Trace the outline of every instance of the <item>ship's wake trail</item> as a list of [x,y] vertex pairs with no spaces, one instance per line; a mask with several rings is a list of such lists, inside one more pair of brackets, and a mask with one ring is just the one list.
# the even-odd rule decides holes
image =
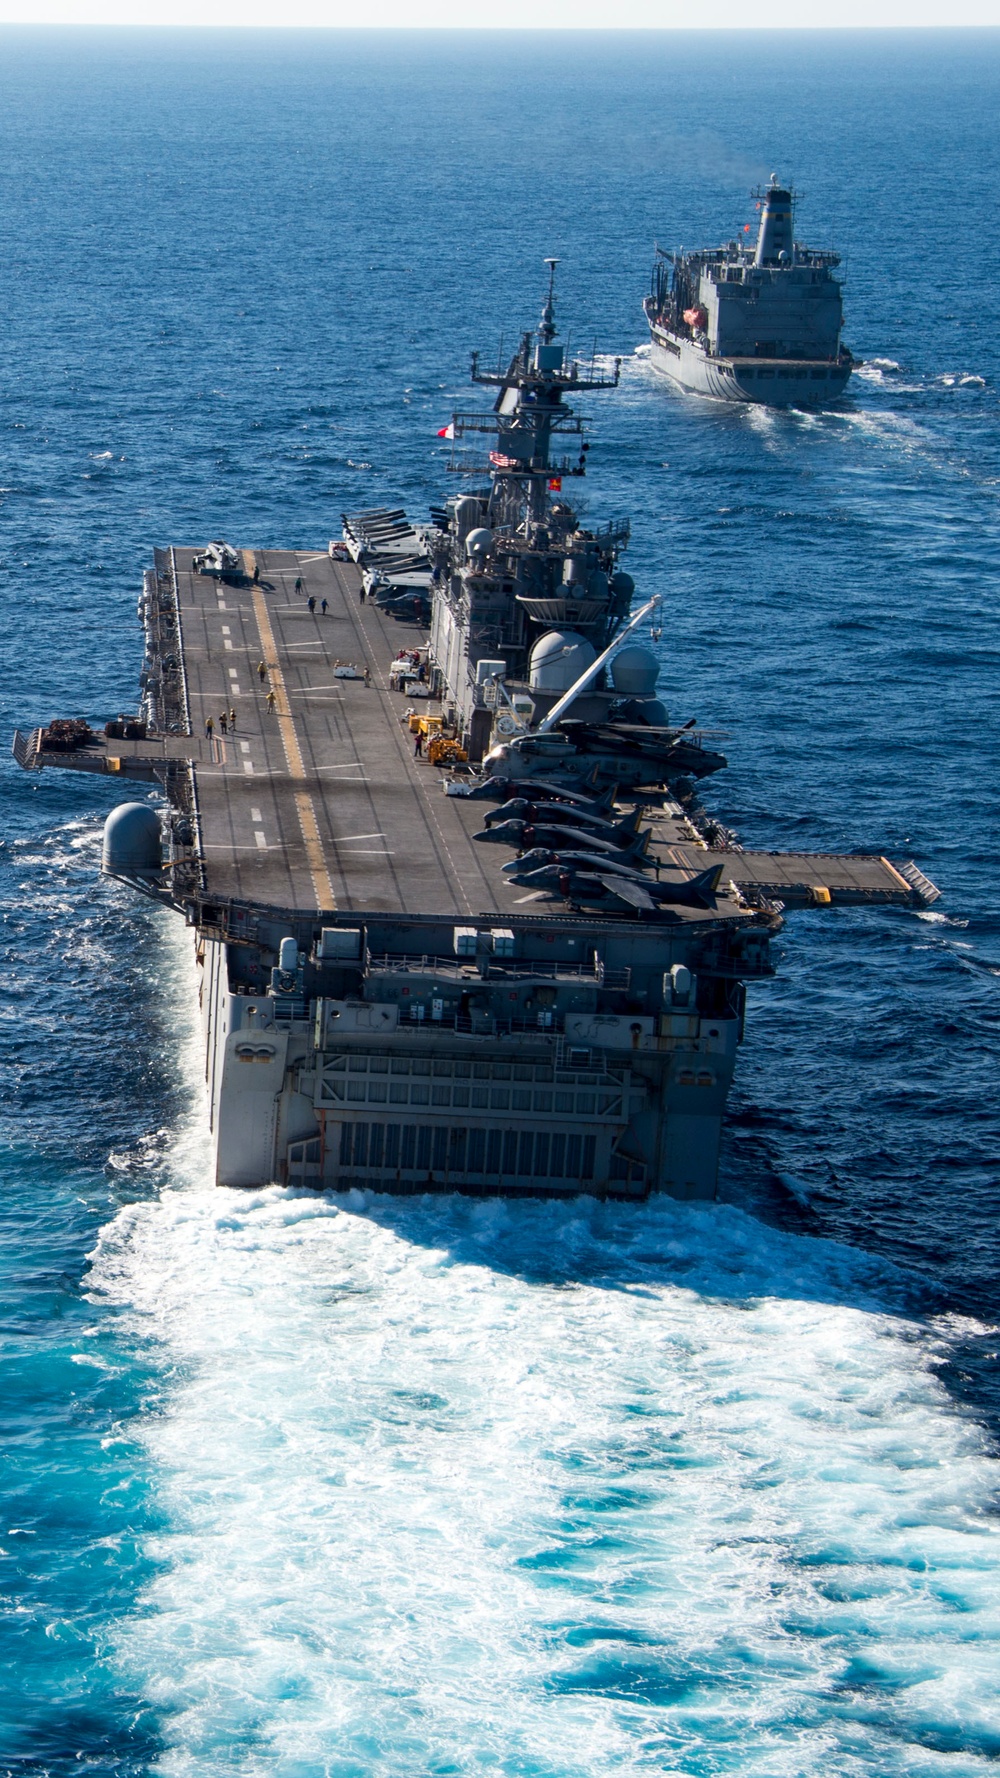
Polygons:
[[191,1184],[121,1213],[95,1256],[94,1289],[162,1347],[171,1381],[142,1434],[158,1478],[165,1527],[149,1551],[161,1566],[137,1613],[121,1625],[117,1655],[124,1677],[160,1707],[166,1774],[386,1775],[476,1772],[590,1778],[616,1771],[765,1774],[986,1772],[1000,1749],[994,1682],[998,1543],[986,1508],[997,1470],[975,1425],[955,1415],[933,1373],[930,1337],[891,1305],[892,1280],[858,1254],[765,1228],[730,1208],[361,1200],[224,1192]]
[[[96,1250],[91,1286],[141,1345],[161,1352],[162,1391],[139,1429],[158,1485],[157,1530],[145,1549],[158,1569],[135,1612],[118,1625],[115,1655],[121,1681],[156,1707],[169,1778],[398,1778],[447,1773],[592,1778],[618,1773],[965,1776],[994,1770],[1000,1743],[995,1681],[1000,1549],[990,1505],[999,1470],[977,1425],[955,1411],[934,1372],[950,1333],[918,1321],[903,1276],[856,1250],[767,1228],[729,1206],[563,1204],[220,1191],[205,1184],[207,1133],[197,1112],[175,1142],[170,1188],[119,1213]],[[165,936],[177,959],[178,1004],[190,979],[186,936],[171,924]],[[193,1089],[200,1089],[198,1046],[191,1027],[180,1033]]]

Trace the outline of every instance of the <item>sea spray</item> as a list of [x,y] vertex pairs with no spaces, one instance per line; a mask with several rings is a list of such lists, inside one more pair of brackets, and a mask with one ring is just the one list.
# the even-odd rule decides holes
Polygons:
[[998,1470],[977,1425],[955,1412],[934,1373],[944,1347],[912,1315],[914,1285],[893,1268],[836,1244],[775,1231],[728,1205],[533,1203],[213,1189],[207,1182],[205,1131],[192,1078],[192,1113],[174,1148],[174,1182],[157,1201],[128,1206],[101,1235],[89,1287],[159,1359],[171,1382],[138,1432],[157,1485],[162,1526],[144,1551],[156,1573],[116,1636],[119,1677],[155,1706],[165,1743],[163,1773],[402,1774],[463,1771],[596,1778],[608,1772],[921,1773],[985,1771],[1000,1749],[993,1690],[1000,1548],[988,1509]]

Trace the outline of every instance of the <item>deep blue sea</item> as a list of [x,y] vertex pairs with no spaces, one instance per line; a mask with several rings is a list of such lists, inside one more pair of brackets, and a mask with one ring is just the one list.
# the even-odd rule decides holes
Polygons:
[[[1000,1622],[998,1282],[1000,325],[1000,32],[598,35],[33,32],[0,32],[0,562],[3,734],[69,712],[101,719],[133,704],[142,649],[134,602],[157,542],[324,547],[345,508],[399,501],[418,513],[447,490],[440,428],[469,392],[466,355],[536,322],[546,255],[558,255],[559,317],[573,347],[623,358],[620,388],[593,399],[588,511],[633,519],[629,567],[642,594],[663,594],[663,690],[672,714],[726,730],[730,766],[705,799],[749,844],[913,855],[944,892],[932,913],[839,910],[790,916],[776,981],[753,988],[717,1206],[561,1205],[218,1192],[209,1186],[189,935],[98,877],[100,826],[117,793],[93,781],[0,769],[3,973],[0,1777],[594,1778],[672,1773],[697,1778],[973,1778],[1000,1760],[996,1641]],[[774,170],[799,188],[799,236],[844,253],[848,344],[866,361],[840,408],[824,414],[723,409],[667,388],[646,361],[641,307],[654,244],[713,244],[755,217],[749,188]]]

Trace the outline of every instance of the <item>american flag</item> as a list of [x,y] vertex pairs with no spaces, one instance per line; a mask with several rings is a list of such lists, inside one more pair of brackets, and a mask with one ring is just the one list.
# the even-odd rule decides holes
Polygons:
[[519,460],[513,457],[497,452],[489,452],[489,460],[492,465],[500,469],[517,469],[520,465]]

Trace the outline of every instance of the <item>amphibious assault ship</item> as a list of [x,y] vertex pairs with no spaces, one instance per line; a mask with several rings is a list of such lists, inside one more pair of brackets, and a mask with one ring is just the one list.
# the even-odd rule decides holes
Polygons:
[[922,906],[938,894],[915,867],[878,857],[747,852],[699,806],[697,785],[727,763],[692,719],[674,720],[657,697],[657,659],[640,629],[665,622],[654,599],[631,615],[634,585],[619,565],[627,524],[584,525],[563,488],[585,474],[588,448],[567,397],[612,388],[619,371],[567,360],[556,333],[551,278],[540,324],[494,372],[473,361],[473,381],[496,392],[492,409],[456,413],[448,430],[464,486],[423,527],[395,508],[345,516],[344,536],[323,549],[160,548],[138,604],[146,639],[142,713],[95,728],[76,718],[15,735],[15,756],[29,771],[56,765],[157,787],[160,795],[121,802],[105,824],[104,871],[181,913],[193,931],[217,1182],[224,1185],[612,1195],[640,1199],[654,1189],[701,1200],[715,1194],[721,1120],[743,1026],[746,982],[771,975],[770,946],[787,906],[878,903]]
[[650,295],[644,299],[654,365],[687,390],[725,400],[780,406],[818,406],[842,395],[856,360],[842,343],[842,284],[832,274],[840,262],[837,253],[809,249],[794,241],[794,194],[773,175],[767,188],[755,193],[761,214],[754,251],[736,239],[714,250],[672,254],[657,246]]

